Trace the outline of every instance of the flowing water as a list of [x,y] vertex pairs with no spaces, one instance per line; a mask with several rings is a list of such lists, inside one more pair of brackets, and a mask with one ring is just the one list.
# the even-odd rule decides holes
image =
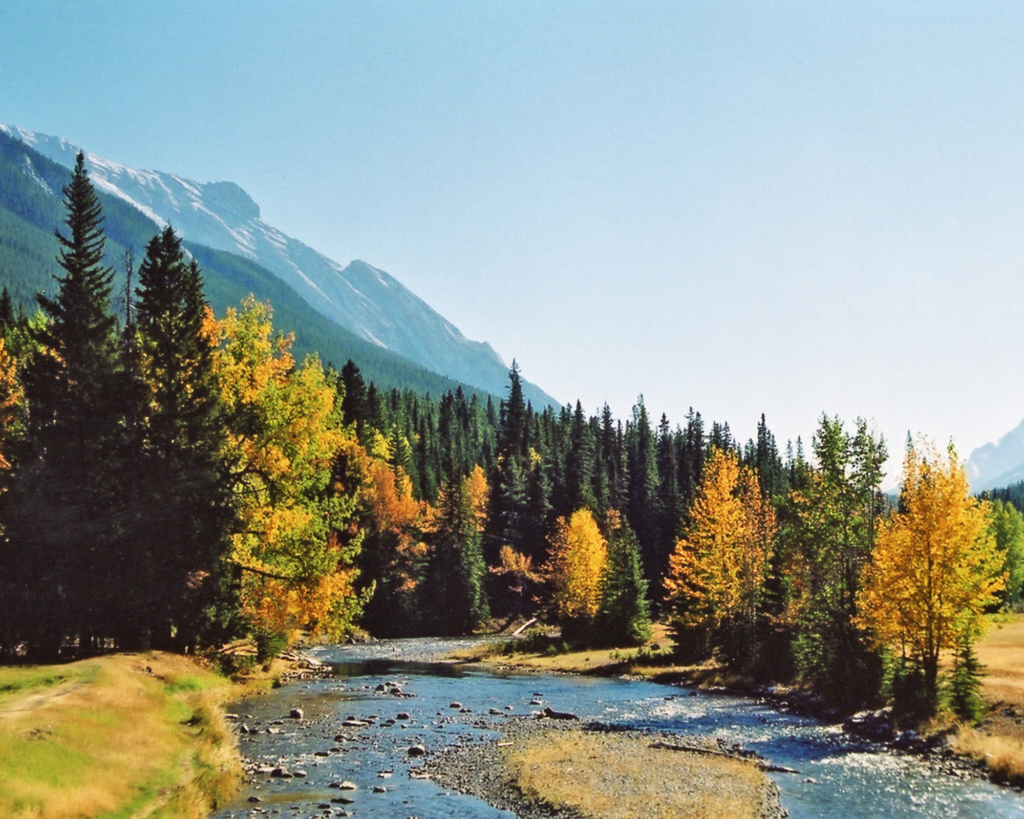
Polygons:
[[[319,817],[352,815],[358,819],[465,817],[475,819],[512,816],[473,797],[446,791],[432,782],[408,776],[418,763],[406,754],[410,745],[423,744],[430,753],[457,741],[493,738],[493,732],[474,723],[493,710],[506,714],[528,714],[545,706],[616,725],[719,737],[755,751],[774,764],[798,770],[799,774],[771,774],[782,791],[782,804],[792,817],[1024,817],[1024,796],[984,781],[937,774],[918,758],[849,737],[837,729],[739,697],[697,694],[686,689],[644,682],[562,675],[498,674],[476,668],[423,661],[465,645],[467,641],[407,640],[317,649],[312,653],[335,669],[331,678],[290,685],[232,706],[246,724],[262,732],[241,736],[243,754],[269,768],[278,765],[307,776],[285,779],[261,774],[258,787],[245,789],[236,803],[215,814],[216,819],[248,816]],[[341,728],[348,717],[374,722],[370,727]],[[291,708],[304,709],[303,721],[287,719]],[[331,788],[343,780],[356,784],[356,790]],[[334,741],[340,730],[353,739]]]

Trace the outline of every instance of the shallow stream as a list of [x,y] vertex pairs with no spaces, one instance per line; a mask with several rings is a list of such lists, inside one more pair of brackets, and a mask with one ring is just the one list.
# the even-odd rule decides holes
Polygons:
[[[410,777],[420,761],[407,755],[409,746],[421,744],[431,753],[457,741],[493,738],[495,733],[477,725],[482,715],[527,714],[547,706],[616,725],[718,737],[753,750],[775,765],[796,769],[799,774],[771,774],[782,791],[782,804],[792,817],[1024,817],[1024,795],[983,781],[938,774],[919,758],[849,737],[835,728],[738,697],[695,693],[678,687],[614,679],[498,672],[427,661],[464,645],[467,641],[405,640],[362,645],[323,647],[311,653],[334,668],[333,678],[296,683],[230,707],[254,733],[241,735],[242,754],[266,767],[257,784],[244,789],[236,803],[215,814],[215,818],[279,816],[283,819],[350,815],[359,819],[465,817],[475,819],[512,816],[470,796],[449,792],[430,781]],[[272,777],[269,769],[280,766],[299,777]],[[287,717],[293,707],[304,710],[302,721]],[[371,724],[343,726],[348,717]],[[356,785],[353,791],[336,787],[342,781]]]

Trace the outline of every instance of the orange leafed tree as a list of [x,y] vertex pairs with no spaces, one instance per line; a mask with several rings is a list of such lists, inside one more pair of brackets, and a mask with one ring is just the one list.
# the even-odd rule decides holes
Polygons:
[[691,522],[685,537],[678,542],[670,559],[669,571],[664,581],[667,599],[678,612],[680,625],[699,632],[704,643],[700,650],[709,652],[714,632],[728,619],[751,622],[754,618],[763,588],[776,529],[774,510],[762,494],[756,474],[740,465],[735,454],[715,449],[705,466],[701,485],[691,511]]
[[944,457],[933,445],[908,446],[904,467],[904,482],[901,495],[901,511],[890,515],[879,533],[869,564],[865,567],[858,602],[861,624],[869,629],[879,646],[888,646],[920,662],[929,691],[935,691],[940,653],[972,639],[978,630],[980,613],[997,599],[1004,586],[1002,560],[989,527],[989,504],[970,496],[966,475],[951,446]]
[[585,508],[573,512],[568,522],[559,517],[551,541],[551,551],[547,571],[554,587],[553,601],[565,635],[573,639],[581,637],[598,612],[601,580],[607,560],[607,544],[591,512]]
[[335,401],[336,395],[317,359],[308,357],[298,369],[289,351],[291,339],[273,334],[270,308],[250,297],[239,311],[231,308],[221,322],[208,315],[207,329],[220,342],[214,358],[229,430],[227,452],[235,480],[234,492],[239,525],[233,537],[233,561],[242,569],[242,599],[244,610],[258,629],[286,632],[301,626],[338,635],[351,625],[363,602],[352,587],[357,573],[352,564],[362,539],[359,531],[341,538],[354,514],[357,498],[330,491],[331,465],[352,434],[342,430]]

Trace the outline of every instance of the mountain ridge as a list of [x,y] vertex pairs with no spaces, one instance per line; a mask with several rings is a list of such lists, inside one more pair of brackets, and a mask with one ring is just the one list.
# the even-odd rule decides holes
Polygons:
[[973,450],[966,462],[967,475],[973,493],[1007,486],[1024,480],[1024,420],[1019,425],[999,438],[997,442],[990,442]]
[[[461,388],[465,393],[503,398],[508,390],[488,391],[436,373],[396,353],[362,339],[309,306],[285,282],[249,259],[224,251],[216,250],[185,240],[183,245],[202,265],[208,301],[219,315],[251,293],[273,305],[275,329],[295,336],[293,351],[299,359],[310,353],[318,353],[322,360],[340,367],[349,357],[356,361],[367,380],[384,389],[399,388],[438,395]],[[8,288],[14,300],[32,310],[37,293],[47,291],[62,272],[55,261],[59,247],[54,232],[66,216],[59,193],[70,177],[70,170],[35,152],[31,147],[0,130],[0,284]],[[107,262],[115,268],[114,306],[122,307],[125,282],[123,259],[126,251],[133,249],[137,263],[141,250],[159,229],[158,224],[123,199],[97,189],[104,212],[104,229],[107,236]]]
[[[99,190],[129,203],[161,227],[170,223],[184,240],[248,258],[277,276],[318,312],[367,341],[399,354],[437,373],[497,395],[503,395],[508,383],[508,366],[487,342],[470,341],[452,324],[390,274],[363,261],[355,260],[344,267],[303,243],[287,235],[262,220],[259,205],[241,187],[230,181],[199,183],[171,173],[136,169],[85,151],[90,177]],[[64,139],[0,123],[0,130],[52,161],[71,168],[79,148]],[[524,393],[537,406],[558,405],[554,399],[534,384],[524,383]]]

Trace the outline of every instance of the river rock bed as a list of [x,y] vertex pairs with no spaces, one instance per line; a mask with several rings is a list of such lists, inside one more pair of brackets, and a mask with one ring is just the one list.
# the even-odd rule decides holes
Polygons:
[[[563,719],[539,719],[535,717],[518,716],[494,723],[491,727],[500,733],[500,738],[481,741],[463,741],[429,757],[424,764],[410,771],[411,776],[429,776],[441,786],[457,792],[474,795],[501,809],[513,812],[520,819],[586,819],[583,812],[568,806],[555,808],[527,797],[522,793],[504,762],[505,748],[546,732],[580,730],[612,733],[633,738],[645,744],[660,742],[704,751],[734,759],[758,761],[757,756],[735,744],[708,737],[682,736],[678,734],[634,730],[592,722],[581,723]],[[760,819],[780,819],[788,813],[781,807],[779,787],[765,777],[761,802]],[[694,790],[712,787],[706,782],[694,781],[686,784]]]

